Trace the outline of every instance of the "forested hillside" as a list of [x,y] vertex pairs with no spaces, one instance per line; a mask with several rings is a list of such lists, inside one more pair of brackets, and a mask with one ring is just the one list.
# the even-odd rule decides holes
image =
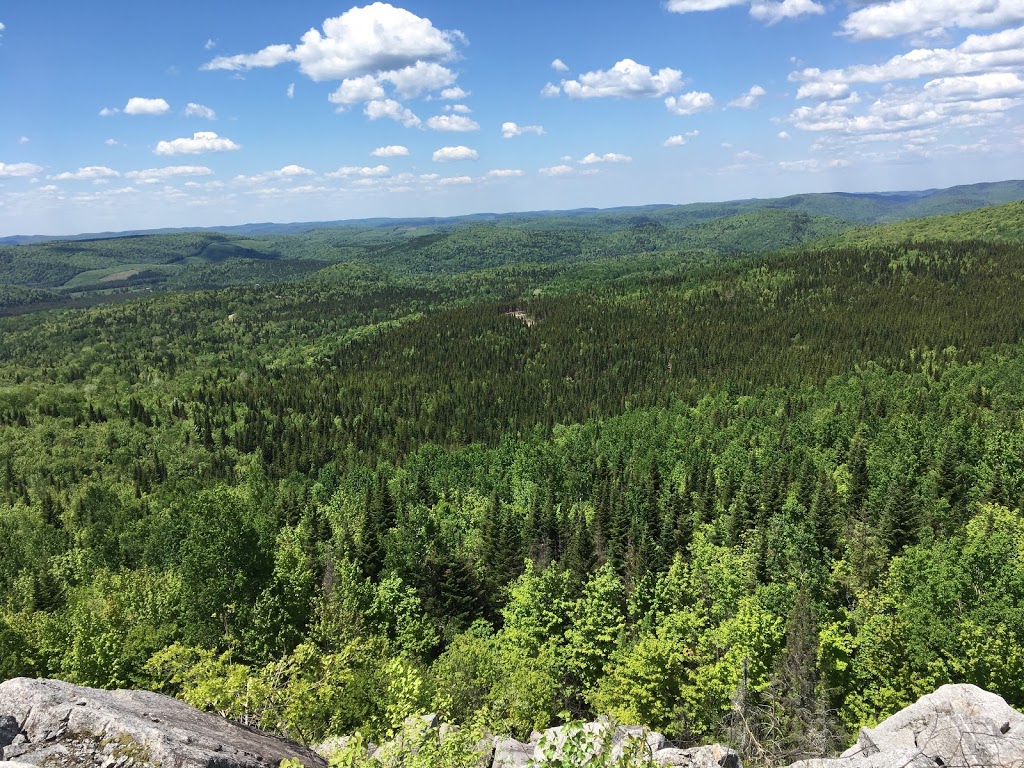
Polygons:
[[[159,291],[192,291],[300,280],[338,263],[424,275],[452,274],[527,263],[564,265],[668,253],[692,261],[726,261],[745,254],[772,252],[854,232],[844,242],[863,243],[876,236],[862,231],[863,225],[965,211],[1024,198],[1024,182],[1010,181],[919,192],[880,194],[808,194],[775,199],[579,211],[512,214],[481,214],[450,218],[396,220],[376,219],[347,222],[227,227],[220,231],[207,230],[82,237],[77,239],[17,238],[0,239],[0,314],[21,313],[31,309],[117,303],[135,295]],[[1019,229],[1016,221],[999,216],[1008,236]],[[955,233],[937,233],[932,235],[956,239]],[[909,221],[908,236],[916,225]]]
[[[857,732],[947,681],[973,682],[1024,706],[1024,429],[1024,250],[1019,203],[956,216],[845,234],[846,219],[766,210],[673,229],[651,217],[602,232],[479,225],[433,232],[318,229],[294,243],[280,235],[243,241],[206,234],[139,239],[183,286],[196,269],[250,276],[242,287],[153,293],[110,306],[30,312],[0,319],[0,677],[45,675],[94,686],[151,688],[307,742],[356,730],[377,739],[419,711],[523,738],[563,717],[606,714],[655,727],[682,744],[722,738],[761,763],[831,752]],[[11,279],[0,294],[22,310],[138,253],[118,242],[9,248]]]
[[[269,283],[304,277],[335,264],[360,265],[389,271],[427,276],[459,273],[520,264],[572,264],[671,251],[689,260],[728,259],[740,254],[776,250],[845,231],[852,224],[839,219],[776,210],[747,213],[684,227],[667,227],[647,217],[632,217],[623,227],[604,231],[508,227],[489,223],[469,226],[378,229],[331,228],[296,234],[243,238],[207,233],[142,236],[101,240],[51,242],[34,245],[0,247],[0,288],[37,290],[37,305],[90,300],[94,303],[109,303],[138,292],[194,290]],[[0,305],[0,310],[26,306],[23,292],[20,300]]]
[[996,241],[1020,242],[1024,236],[1024,202],[1012,202],[1002,206],[983,208],[957,216],[936,216],[910,220],[873,228],[859,228],[847,231],[836,239],[841,242],[860,245],[868,245],[916,241],[955,240],[963,238],[966,232],[972,238],[989,242]]

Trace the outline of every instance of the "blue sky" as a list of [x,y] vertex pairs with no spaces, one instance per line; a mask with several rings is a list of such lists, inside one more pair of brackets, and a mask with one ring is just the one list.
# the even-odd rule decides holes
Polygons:
[[1024,0],[630,0],[497,3],[427,0],[393,4],[174,2],[51,0],[0,5],[0,235],[311,220],[672,203],[786,195],[799,192],[913,189],[1024,177]]

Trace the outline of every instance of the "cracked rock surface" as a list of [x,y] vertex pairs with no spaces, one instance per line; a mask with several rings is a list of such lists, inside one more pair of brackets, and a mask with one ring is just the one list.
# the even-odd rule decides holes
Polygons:
[[1012,708],[999,696],[972,685],[945,685],[884,721],[873,729],[862,728],[855,745],[835,759],[816,759],[793,763],[794,768],[1024,768],[1024,716]]
[[25,765],[52,768],[231,768],[277,768],[282,759],[297,758],[308,768],[326,768],[326,760],[299,745],[231,722],[212,714],[204,713],[170,697],[145,691],[108,691],[85,688],[58,681],[17,678],[0,684],[0,768],[18,768]]

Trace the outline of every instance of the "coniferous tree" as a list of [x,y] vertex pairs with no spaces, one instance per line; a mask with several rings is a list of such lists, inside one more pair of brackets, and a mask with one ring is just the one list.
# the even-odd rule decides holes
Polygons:
[[827,472],[822,471],[819,475],[810,508],[810,524],[813,531],[816,544],[823,555],[836,552],[837,537],[842,529],[842,520],[840,516],[840,506],[834,483]]
[[862,425],[853,438],[850,443],[846,461],[849,474],[849,487],[847,495],[847,510],[850,515],[860,519],[866,519],[869,484],[867,461],[867,442]]
[[917,529],[917,514],[915,501],[905,478],[896,475],[890,481],[879,523],[880,537],[893,555],[914,541]]

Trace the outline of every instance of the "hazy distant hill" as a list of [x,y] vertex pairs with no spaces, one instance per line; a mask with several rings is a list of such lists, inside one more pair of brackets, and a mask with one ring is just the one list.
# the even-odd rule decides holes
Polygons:
[[549,229],[615,230],[629,225],[631,220],[639,216],[648,217],[668,226],[690,226],[711,220],[760,210],[778,208],[814,215],[837,217],[864,224],[893,222],[914,218],[962,212],[1024,199],[1024,180],[1011,180],[926,190],[873,193],[809,193],[780,198],[743,200],[682,205],[657,205],[603,209],[586,208],[562,211],[544,211],[505,213],[483,213],[452,217],[378,218],[296,223],[260,223],[202,228],[171,228],[59,236],[32,235],[0,238],[0,245],[15,245],[60,240],[98,239],[136,235],[210,231],[242,236],[295,234],[326,228],[372,229],[402,227],[455,227],[498,222],[504,226]]
[[[653,257],[680,265],[709,264],[813,243],[831,245],[901,243],[910,240],[1018,240],[1024,228],[1024,182],[1015,181],[938,190],[867,195],[810,194],[770,200],[521,214],[484,214],[446,219],[390,220],[378,219],[329,224],[251,225],[218,231],[202,230],[41,241],[19,245],[0,244],[0,311],[24,312],[32,308],[120,300],[143,291],[212,289],[302,279],[335,265],[421,278],[540,264],[550,275],[586,264],[597,265],[601,275],[611,262]],[[329,282],[347,272],[334,270],[320,276]],[[906,218],[938,212],[950,214],[922,219]],[[1016,202],[977,208],[1012,197]]]

